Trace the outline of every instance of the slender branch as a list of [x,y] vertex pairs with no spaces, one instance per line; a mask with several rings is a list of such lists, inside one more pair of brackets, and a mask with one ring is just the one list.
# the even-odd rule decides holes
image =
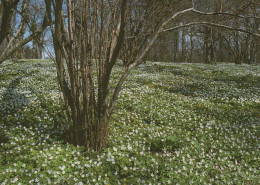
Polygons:
[[215,23],[205,22],[191,22],[193,23],[188,23],[184,25],[177,26],[170,28],[162,30],[162,32],[167,32],[182,28],[196,25],[205,25],[209,26],[218,27],[230,30],[246,33],[257,37],[260,37],[260,34],[256,33],[254,33],[250,31],[244,29],[231,27],[229,26],[219,24]]
[[105,98],[106,98],[109,91],[108,85],[109,87],[109,81],[112,69],[115,64],[120,51],[121,45],[122,47],[124,36],[125,30],[125,14],[126,10],[127,0],[123,0],[121,5],[121,9],[119,21],[116,31],[115,36],[115,38],[112,37],[111,55],[109,58],[109,63],[108,65],[105,73],[102,80],[102,87],[104,91],[104,95],[100,101],[101,105],[105,103]]
[[197,13],[195,14],[206,15],[225,15],[232,16],[240,18],[249,19],[260,19],[260,17],[256,16],[245,16],[232,13],[228,12],[205,12],[193,9],[192,12]]

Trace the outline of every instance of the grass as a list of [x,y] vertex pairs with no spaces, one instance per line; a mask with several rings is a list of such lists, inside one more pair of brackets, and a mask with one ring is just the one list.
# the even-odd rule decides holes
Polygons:
[[[110,124],[108,145],[102,154],[87,152],[82,148],[72,146],[61,139],[66,128],[66,116],[59,105],[60,99],[60,94],[55,76],[55,65],[49,61],[34,61],[18,62],[6,61],[0,68],[0,183],[5,184],[147,184],[260,184],[259,177],[260,158],[259,154],[260,92],[260,66],[224,64],[214,65],[192,64],[149,63],[136,69],[131,75],[126,82],[121,93]],[[118,65],[113,76],[112,85],[117,80],[122,66]]]

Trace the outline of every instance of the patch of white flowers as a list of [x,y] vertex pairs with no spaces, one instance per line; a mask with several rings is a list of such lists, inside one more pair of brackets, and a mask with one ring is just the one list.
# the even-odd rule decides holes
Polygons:
[[[107,146],[101,154],[84,151],[81,147],[75,147],[52,136],[64,133],[66,118],[52,113],[59,108],[60,94],[55,76],[55,67],[51,61],[32,61],[23,63],[7,61],[0,67],[0,73],[4,78],[0,82],[0,129],[0,133],[6,137],[7,141],[0,143],[0,184],[111,184],[259,184],[259,165],[260,156],[259,135],[260,119],[259,110],[260,88],[260,67],[245,65],[238,66],[231,64],[210,65],[196,64],[158,64],[147,63],[148,67],[142,66],[136,69],[124,85],[111,121]],[[112,84],[118,80],[121,66],[117,66],[113,75]],[[60,122],[60,126],[55,125]]]

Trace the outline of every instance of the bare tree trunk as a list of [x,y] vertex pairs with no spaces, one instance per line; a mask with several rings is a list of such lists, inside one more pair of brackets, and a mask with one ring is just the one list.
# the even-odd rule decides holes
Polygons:
[[14,11],[18,4],[20,0],[3,0],[2,3],[2,12],[3,12],[1,17],[0,34],[0,44],[2,43],[7,36],[11,31],[10,26],[11,28],[11,23]]
[[204,41],[204,63],[208,64],[210,63],[209,56],[209,44],[210,30],[208,26],[205,26]]
[[194,47],[193,38],[193,34],[191,30],[190,37],[190,61],[192,64],[193,60],[193,55]]
[[174,52],[173,50],[174,56],[174,63],[177,63],[178,61],[179,47],[179,31],[175,31],[174,34]]
[[185,46],[186,42],[185,40],[186,34],[184,28],[182,31],[182,36],[181,45],[182,49],[181,56],[181,62],[187,61],[186,60],[186,44]]
[[239,37],[238,33],[234,33],[234,46],[235,54],[234,58],[235,56],[235,61],[233,61],[237,64],[242,64],[242,60],[243,58],[241,57],[242,55],[241,43],[239,43]]
[[210,62],[214,62],[216,65],[216,61],[215,46],[214,48],[215,45],[214,32],[212,28],[210,30],[211,32],[210,33],[211,37],[210,42],[211,40],[210,47]]
[[[257,56],[257,52],[259,52],[259,39],[257,39],[252,36],[250,36],[250,41],[248,55],[249,55],[249,59],[250,63],[256,63],[257,61],[256,62]],[[259,27],[259,19],[254,19],[254,23],[252,27],[253,27],[254,31],[258,31],[257,30]]]
[[219,57],[218,61],[222,62],[226,61],[224,60],[225,56],[224,58],[223,46],[224,42],[223,41],[223,37],[221,33],[218,34],[219,44]]

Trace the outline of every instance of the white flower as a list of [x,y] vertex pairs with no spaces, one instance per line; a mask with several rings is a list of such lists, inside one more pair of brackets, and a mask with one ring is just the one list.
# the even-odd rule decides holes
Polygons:
[[114,146],[113,149],[116,153],[117,149],[116,146],[115,148]]
[[16,177],[10,182],[14,183],[19,179]]
[[61,166],[58,168],[63,171],[64,171],[65,167],[65,165]]

